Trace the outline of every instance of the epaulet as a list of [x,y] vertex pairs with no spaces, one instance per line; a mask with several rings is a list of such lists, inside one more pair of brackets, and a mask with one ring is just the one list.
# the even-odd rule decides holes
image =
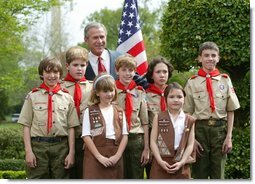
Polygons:
[[66,88],[61,88],[62,91],[66,93],[70,93],[69,92]]
[[136,88],[139,90],[144,91],[143,87],[138,85]]
[[229,78],[230,77],[226,74],[221,74],[221,76],[225,78]]
[[37,87],[32,89],[32,93],[37,92],[35,91],[39,91],[40,88]]
[[190,77],[190,79],[194,79],[197,78],[198,75],[194,75]]

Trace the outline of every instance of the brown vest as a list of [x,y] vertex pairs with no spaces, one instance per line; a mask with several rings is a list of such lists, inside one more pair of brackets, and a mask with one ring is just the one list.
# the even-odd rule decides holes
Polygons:
[[[89,113],[90,123],[91,129],[92,139],[96,147],[97,146],[104,146],[106,143],[106,127],[104,118],[101,111],[99,107],[99,105],[94,105],[89,107]],[[113,122],[115,134],[115,144],[118,146],[122,138],[122,134],[123,118],[123,110],[119,107],[115,105],[113,105],[114,113],[114,118]]]
[[174,149],[174,140],[173,138],[175,134],[174,130],[168,110],[164,112],[160,112],[158,116],[158,144],[160,153],[162,157],[173,157],[176,162],[181,160],[184,151],[187,145],[189,134],[192,127],[195,121],[194,118],[189,115],[186,114],[185,121],[185,128],[178,148],[176,152]]

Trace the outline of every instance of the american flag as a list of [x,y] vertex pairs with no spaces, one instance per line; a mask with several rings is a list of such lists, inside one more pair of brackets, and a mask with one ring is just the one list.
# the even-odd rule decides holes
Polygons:
[[128,53],[135,57],[135,59],[137,63],[137,73],[139,73],[139,75],[144,75],[147,71],[148,66],[146,53],[143,38],[141,29],[140,24],[140,20],[138,12],[137,0],[125,0],[123,8],[122,17],[119,29],[119,34],[117,50],[121,52]]

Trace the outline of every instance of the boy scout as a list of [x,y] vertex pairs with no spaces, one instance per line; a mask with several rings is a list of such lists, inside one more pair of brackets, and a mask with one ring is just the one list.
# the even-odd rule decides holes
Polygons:
[[55,58],[45,58],[40,63],[38,69],[40,77],[44,82],[39,87],[32,90],[27,96],[23,105],[18,123],[23,124],[23,137],[25,146],[25,150],[27,169],[27,177],[30,179],[58,179],[69,178],[69,173],[68,169],[74,164],[74,127],[79,125],[79,123],[72,96],[68,94],[68,92],[60,87],[59,80],[62,73],[62,66],[59,60]]
[[233,88],[231,80],[229,76],[225,74],[220,74],[220,73],[216,66],[220,59],[218,46],[213,42],[205,42],[200,46],[198,59],[202,64],[202,68],[200,68],[197,75],[191,77],[188,81],[185,87],[186,96],[184,106],[184,111],[190,113],[196,120],[195,136],[197,145],[196,152],[197,150],[197,161],[193,165],[192,174],[195,179],[224,179],[224,171],[226,160],[226,155],[232,150],[232,133],[234,118],[234,110],[238,109],[240,106],[238,99]]
[[67,74],[62,85],[63,87],[67,89],[72,96],[73,96],[77,113],[80,120],[80,125],[75,128],[75,164],[71,172],[71,179],[82,179],[83,169],[83,159],[84,155],[83,144],[83,139],[81,138],[82,130],[82,124],[84,111],[87,106],[92,89],[92,81],[88,81],[84,76],[86,68],[88,61],[88,51],[84,48],[77,46],[75,46],[68,49],[66,53],[66,65],[68,73]]
[[148,117],[147,104],[145,100],[146,94],[141,86],[137,86],[133,79],[135,73],[136,65],[134,58],[130,54],[126,54],[118,57],[115,64],[116,71],[119,78],[116,82],[117,89],[118,95],[117,102],[118,100],[118,105],[124,109],[126,115],[129,131],[128,139],[128,143],[124,153],[124,179],[143,179],[144,173],[144,166],[148,163],[149,159],[149,146],[148,123]]

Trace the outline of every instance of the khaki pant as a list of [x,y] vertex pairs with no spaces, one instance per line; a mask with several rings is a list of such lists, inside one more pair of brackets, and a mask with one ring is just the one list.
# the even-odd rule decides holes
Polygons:
[[202,153],[201,157],[197,158],[196,162],[192,166],[192,177],[195,179],[224,179],[224,171],[225,167],[226,159],[227,156],[222,154],[222,146],[226,136],[226,125],[216,126],[212,126],[205,124],[197,122],[196,121],[195,136],[196,140],[201,144],[204,150]]
[[143,134],[129,134],[128,137],[128,143],[126,147],[125,151],[123,155],[124,161],[124,178],[127,179],[143,179],[144,177],[144,167],[142,166],[140,161],[141,157],[144,147],[144,141]]
[[31,168],[27,166],[26,169],[27,177],[30,179],[68,179],[69,177],[69,170],[64,169],[64,161],[69,151],[68,143],[68,139],[66,137],[66,139],[60,142],[51,143],[45,142],[43,142],[31,141],[32,149],[34,154],[35,154],[37,162],[37,166],[35,168]]

